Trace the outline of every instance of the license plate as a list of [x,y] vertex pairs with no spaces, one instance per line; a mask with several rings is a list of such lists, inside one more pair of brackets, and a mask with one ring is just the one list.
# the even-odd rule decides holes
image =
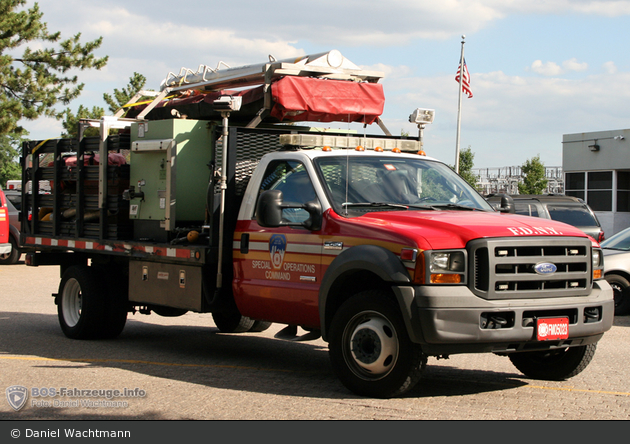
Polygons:
[[559,318],[541,318],[537,319],[537,338],[539,341],[543,341],[563,339],[567,339],[569,336],[569,321],[567,317],[561,317]]

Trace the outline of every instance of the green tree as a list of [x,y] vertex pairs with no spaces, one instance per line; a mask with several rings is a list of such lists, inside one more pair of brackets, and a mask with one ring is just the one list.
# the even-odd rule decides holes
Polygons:
[[109,111],[113,114],[124,105],[137,93],[142,90],[146,83],[146,77],[141,74],[134,72],[133,76],[129,79],[128,85],[120,90],[114,88],[113,97],[106,93],[103,96],[104,100],[109,106]]
[[[80,119],[100,119],[104,114],[104,108],[94,106],[91,110],[81,104],[75,115],[69,107],[63,112],[64,120],[62,124],[65,131],[62,134],[62,138],[74,138],[78,137],[78,124]],[[100,133],[98,128],[89,128],[84,132],[84,136],[96,136]]]
[[21,170],[19,162],[19,148],[23,140],[20,136],[6,135],[0,135],[0,184],[4,190],[6,187],[7,180],[21,179]]
[[[106,93],[103,94],[103,99],[109,106],[110,113],[113,114],[124,105],[138,92],[142,90],[146,82],[146,78],[141,74],[134,72],[127,85],[122,90],[114,89],[113,96]],[[69,107],[63,112],[64,118],[63,124],[64,130],[62,137],[66,138],[78,136],[78,124],[80,119],[100,119],[105,113],[104,109],[100,107],[94,106],[91,110],[81,104],[75,114]],[[89,128],[84,132],[84,136],[94,136],[99,134],[98,128]]]
[[478,176],[474,175],[472,171],[474,164],[474,153],[469,145],[467,149],[460,150],[459,157],[459,172],[460,176],[470,184],[473,188],[477,188]]
[[546,178],[546,171],[544,165],[540,160],[540,155],[526,161],[521,168],[523,176],[523,182],[518,184],[518,189],[520,194],[542,194],[545,189],[546,189],[548,181]]
[[[11,134],[21,135],[24,130],[18,124],[19,120],[24,119],[34,120],[41,116],[46,116],[61,119],[65,113],[54,108],[59,103],[66,105],[81,94],[84,84],[78,82],[77,76],[68,74],[69,70],[101,69],[107,62],[108,57],[96,58],[93,53],[102,44],[102,37],[84,44],[80,42],[80,32],[70,39],[60,40],[60,32],[50,33],[36,2],[31,9],[23,9],[27,0],[0,0],[0,135]],[[43,48],[32,50],[29,46],[30,43]],[[42,46],[52,43],[56,44],[51,49]]]

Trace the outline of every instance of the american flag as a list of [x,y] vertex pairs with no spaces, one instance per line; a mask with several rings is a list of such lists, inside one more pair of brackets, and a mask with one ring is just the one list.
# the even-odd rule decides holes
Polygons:
[[[463,64],[464,66],[464,73],[462,83],[462,92],[468,95],[468,99],[473,97],[472,91],[470,85],[470,75],[468,71],[466,63],[464,58]],[[458,83],[460,82],[461,62],[458,68],[455,79]]]

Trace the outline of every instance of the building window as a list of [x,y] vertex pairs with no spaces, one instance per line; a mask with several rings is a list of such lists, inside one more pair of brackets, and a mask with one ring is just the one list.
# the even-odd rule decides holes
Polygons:
[[630,171],[617,171],[617,212],[630,212]]
[[579,172],[577,173],[566,173],[565,184],[565,194],[569,196],[573,196],[581,199],[585,199],[585,172]]
[[605,172],[589,172],[587,176],[587,204],[595,211],[612,211],[612,200],[613,178],[612,171],[607,171]]
[[[566,173],[565,188],[565,195],[572,196],[585,200],[590,207],[595,211],[613,211],[613,171],[599,171],[597,172],[590,172]],[[630,193],[630,188],[627,189]],[[630,194],[625,197],[630,197]]]

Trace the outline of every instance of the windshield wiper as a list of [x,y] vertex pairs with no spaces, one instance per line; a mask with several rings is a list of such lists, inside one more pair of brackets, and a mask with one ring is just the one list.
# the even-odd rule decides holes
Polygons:
[[425,205],[403,204],[399,204],[380,202],[374,202],[354,203],[346,202],[342,203],[342,207],[353,207],[357,206],[366,207],[388,207],[407,210],[410,208],[419,209],[437,210],[432,206]]
[[473,207],[461,205],[450,203],[446,204],[435,204],[432,206],[441,208],[443,207],[451,209],[457,209],[474,211],[481,210],[481,209]]

